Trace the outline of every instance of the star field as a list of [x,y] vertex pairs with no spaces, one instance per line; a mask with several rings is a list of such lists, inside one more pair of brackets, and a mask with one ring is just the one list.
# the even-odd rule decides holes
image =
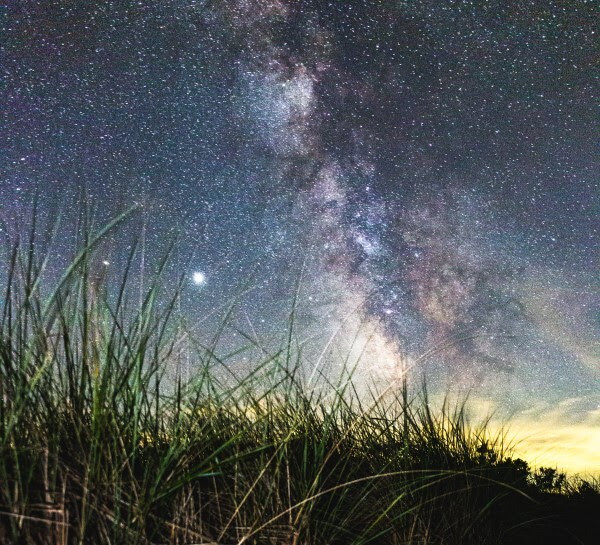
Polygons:
[[[302,276],[300,328],[309,367],[334,333],[337,354],[364,352],[360,379],[427,376],[432,388],[474,392],[477,398],[534,422],[554,406],[569,408],[552,416],[567,430],[600,430],[600,378],[598,304],[598,6],[593,1],[305,0],[56,1],[11,3],[2,9],[0,62],[3,74],[0,179],[0,229],[14,233],[26,223],[35,190],[40,193],[40,212],[50,218],[60,209],[65,219],[54,250],[57,270],[68,257],[74,238],[72,216],[83,187],[100,220],[111,218],[134,203],[142,211],[102,248],[108,270],[120,270],[133,237],[142,232],[148,268],[164,253],[176,231],[182,237],[169,272],[173,279],[189,268],[189,286],[181,308],[202,333],[202,316],[210,315],[252,275],[252,289],[242,298],[239,323],[266,340],[281,333],[300,271]],[[574,468],[600,466],[583,453]]]

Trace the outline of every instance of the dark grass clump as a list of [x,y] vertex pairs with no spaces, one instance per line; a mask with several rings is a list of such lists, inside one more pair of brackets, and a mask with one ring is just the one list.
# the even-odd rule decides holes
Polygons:
[[348,380],[309,388],[289,344],[279,352],[267,356],[242,378],[232,378],[215,353],[220,327],[214,341],[194,353],[195,373],[184,383],[176,364],[185,330],[176,309],[181,285],[165,289],[162,279],[163,261],[140,298],[130,293],[131,270],[137,254],[134,246],[120,281],[109,284],[97,281],[94,249],[123,216],[96,234],[86,234],[70,266],[52,288],[42,281],[46,261],[33,234],[26,244],[11,243],[2,268],[5,274],[0,310],[0,543],[61,544],[283,544],[289,545],[597,543],[600,502],[598,482],[566,479],[546,468],[532,473],[526,463],[504,452],[502,438],[468,426],[462,406],[432,412],[425,393],[410,397],[405,383],[367,400],[356,397]]

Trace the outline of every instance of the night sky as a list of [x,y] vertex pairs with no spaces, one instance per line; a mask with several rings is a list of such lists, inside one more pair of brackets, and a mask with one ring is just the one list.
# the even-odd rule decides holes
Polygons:
[[15,233],[26,224],[34,192],[39,191],[41,216],[63,215],[48,276],[69,258],[78,203],[84,187],[100,221],[109,219],[133,204],[140,206],[130,221],[101,248],[107,277],[123,266],[131,240],[144,232],[145,274],[165,251],[177,231],[181,239],[167,275],[187,274],[183,312],[201,337],[223,307],[247,285],[224,343],[235,346],[239,328],[273,347],[286,328],[291,298],[299,284],[297,327],[307,369],[332,369],[348,355],[351,362],[361,358],[356,379],[391,384],[405,375],[416,383],[424,374],[434,392],[470,393],[475,412],[509,416],[527,459],[580,472],[600,469],[599,224],[598,3],[584,0],[475,1],[441,0],[294,0],[18,1],[1,6],[0,230]]

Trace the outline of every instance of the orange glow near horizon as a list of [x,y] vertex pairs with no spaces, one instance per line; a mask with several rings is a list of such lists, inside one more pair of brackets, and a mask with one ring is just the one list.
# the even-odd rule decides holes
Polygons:
[[[533,467],[553,467],[570,475],[591,476],[600,479],[600,408],[581,412],[579,405],[582,400],[578,398],[570,398],[551,406],[547,404],[538,404],[503,421],[492,419],[489,425],[489,429],[493,436],[503,430],[512,448],[513,456],[523,458]],[[488,400],[473,400],[471,411],[475,421],[494,412],[494,403]]]

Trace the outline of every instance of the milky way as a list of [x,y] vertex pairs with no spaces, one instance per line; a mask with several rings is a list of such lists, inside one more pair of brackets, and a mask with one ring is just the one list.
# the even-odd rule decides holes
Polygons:
[[[574,429],[600,440],[600,375],[598,309],[598,199],[597,106],[598,10],[592,1],[390,1],[244,0],[89,1],[13,2],[3,10],[1,57],[3,88],[0,212],[3,231],[13,232],[24,226],[34,191],[41,192],[41,213],[50,217],[61,208],[64,226],[53,251],[57,267],[68,258],[73,238],[69,216],[84,186],[100,218],[108,219],[135,202],[143,211],[101,249],[108,268],[122,266],[131,237],[143,230],[147,267],[163,253],[175,231],[182,231],[172,276],[190,266],[189,285],[182,309],[198,327],[253,274],[252,287],[240,303],[240,324],[265,340],[281,333],[300,275],[299,332],[308,367],[347,357],[361,359],[360,380],[427,376],[432,388],[473,391],[483,403],[522,415],[529,424],[549,413],[566,431]],[[572,468],[600,467],[587,453]]]

